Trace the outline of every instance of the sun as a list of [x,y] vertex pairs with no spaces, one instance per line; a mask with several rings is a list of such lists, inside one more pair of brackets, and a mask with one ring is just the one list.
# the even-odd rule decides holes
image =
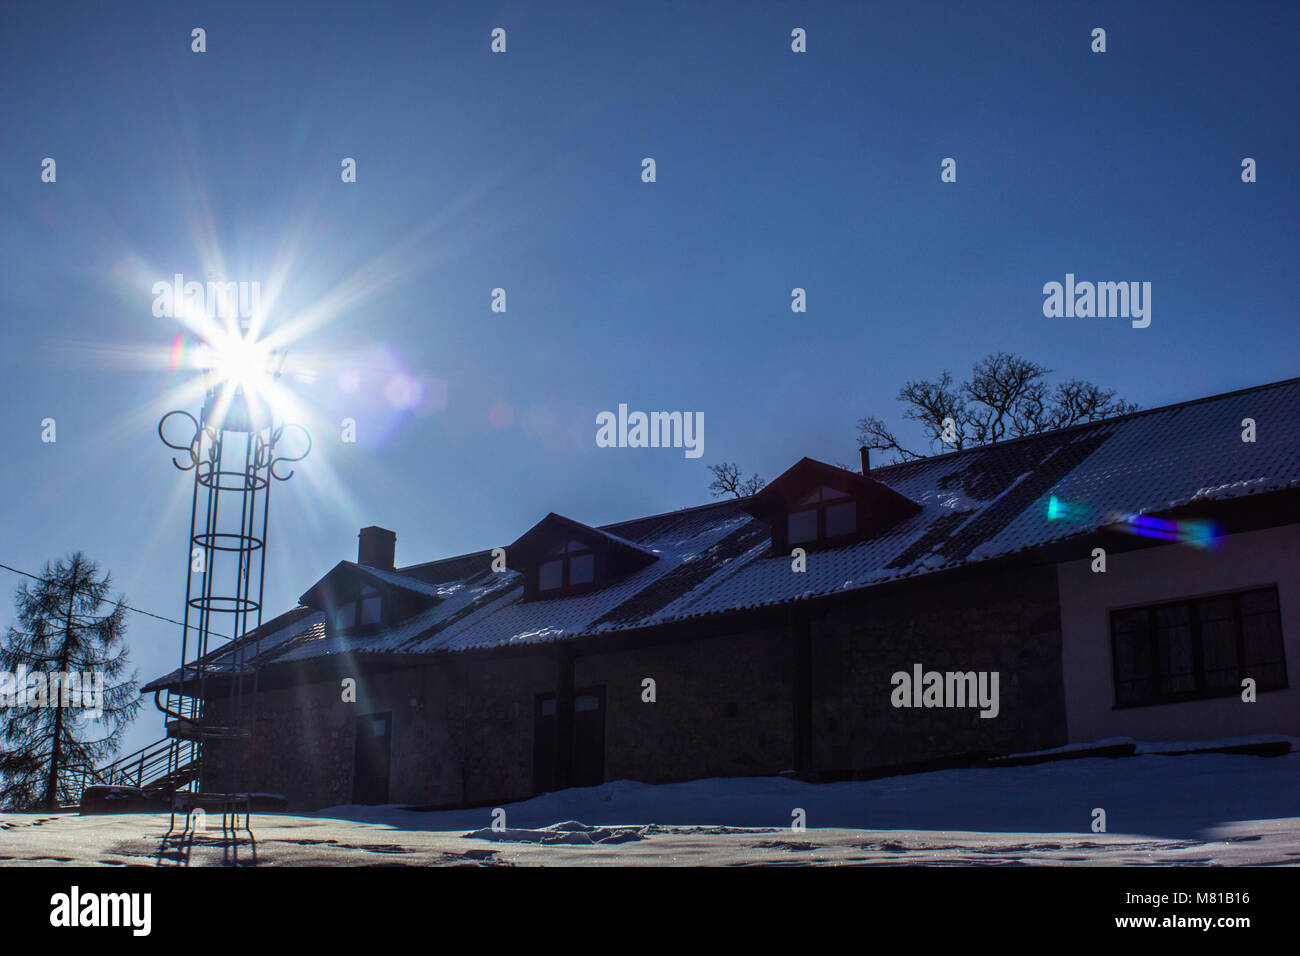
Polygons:
[[285,351],[274,348],[268,341],[258,339],[254,332],[227,327],[194,348],[191,365],[201,371],[206,394],[205,415],[210,425],[221,423],[228,427],[243,425],[238,430],[259,430],[278,418],[282,420],[287,410],[284,392],[277,384],[285,358]]
[[203,350],[201,361],[205,358],[209,363],[209,373],[220,383],[243,387],[256,388],[270,372],[270,365],[274,355],[267,346],[248,337],[236,334],[216,343]]
[[209,378],[212,385],[230,386],[257,391],[269,390],[270,386],[279,376],[285,357],[285,351],[276,349],[267,340],[258,340],[253,334],[237,331],[224,331],[207,342],[201,343],[195,351],[195,365]]

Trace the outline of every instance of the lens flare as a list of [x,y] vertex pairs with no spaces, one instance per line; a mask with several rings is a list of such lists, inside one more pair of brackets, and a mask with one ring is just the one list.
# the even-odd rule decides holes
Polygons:
[[1205,549],[1212,548],[1219,537],[1218,528],[1211,520],[1177,520],[1150,515],[1132,513],[1120,516],[1109,521],[1094,521],[1095,513],[1085,506],[1061,501],[1057,496],[1051,495],[1046,504],[1046,517],[1048,521],[1070,520],[1095,524],[1106,524],[1111,530],[1143,537],[1183,544]]
[[1216,525],[1210,521],[1184,521],[1167,519],[1149,515],[1130,514],[1116,525],[1117,529],[1139,536],[1186,544],[1200,548],[1211,548],[1218,537]]
[[1086,511],[1082,507],[1063,502],[1053,495],[1048,499],[1046,515],[1048,521],[1054,521],[1068,519],[1081,520],[1086,517]]
[[170,367],[173,372],[178,371],[182,366],[185,360],[185,345],[183,333],[177,333],[172,344],[170,356]]

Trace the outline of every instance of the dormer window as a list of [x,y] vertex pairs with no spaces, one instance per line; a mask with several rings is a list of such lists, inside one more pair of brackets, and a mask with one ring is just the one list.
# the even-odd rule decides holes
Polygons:
[[846,493],[827,486],[822,486],[800,501],[786,517],[788,542],[791,546],[855,535],[857,528],[857,504],[854,498]]
[[804,458],[742,504],[744,511],[771,525],[772,555],[788,555],[793,548],[813,549],[841,547],[879,535],[921,510],[920,506],[876,479],[810,459]]
[[404,574],[349,562],[341,562],[299,598],[301,605],[327,613],[327,629],[334,633],[376,629],[404,621],[438,604],[443,597],[437,586]]
[[378,590],[372,587],[367,586],[360,589],[357,599],[340,605],[336,608],[333,623],[336,630],[349,630],[381,624],[383,619],[383,599]]
[[591,547],[579,541],[573,540],[552,551],[538,567],[538,592],[545,592],[569,590],[592,584],[595,578],[595,554]]
[[657,555],[632,541],[552,513],[543,519],[506,549],[508,566],[522,575],[526,599],[546,600],[593,591],[618,581],[656,561]]

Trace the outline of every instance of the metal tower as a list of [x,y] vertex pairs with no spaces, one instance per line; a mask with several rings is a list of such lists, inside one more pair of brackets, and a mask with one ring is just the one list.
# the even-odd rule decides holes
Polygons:
[[[254,390],[233,381],[210,383],[198,419],[182,409],[169,412],[159,420],[158,433],[165,445],[183,454],[172,457],[175,468],[194,472],[179,682],[155,694],[155,703],[165,716],[169,748],[168,775],[191,780],[172,797],[172,828],[180,800],[184,803],[187,830],[191,812],[201,805],[222,810],[222,827],[233,831],[241,809],[247,831],[251,809],[245,776],[248,742],[255,732],[257,676],[256,660],[260,652],[263,590],[271,483],[292,477],[282,466],[305,458],[312,444],[304,427],[279,421]],[[282,454],[286,429],[301,432],[303,449],[293,456]],[[164,432],[184,427],[188,441],[174,441]]]

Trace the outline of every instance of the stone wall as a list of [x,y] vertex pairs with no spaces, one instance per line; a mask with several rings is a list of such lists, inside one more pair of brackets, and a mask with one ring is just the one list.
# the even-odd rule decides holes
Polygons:
[[[814,770],[845,771],[910,763],[973,752],[1005,753],[1059,746],[1066,742],[1059,619],[1054,568],[1047,566],[971,577],[939,587],[895,592],[860,604],[845,605],[812,622],[812,753]],[[895,708],[891,702],[894,672],[911,672],[918,662],[927,671],[997,671],[999,675],[999,712],[997,718],[980,718],[978,708]]]
[[[392,713],[390,802],[416,805],[466,803],[525,798],[532,793],[533,694],[555,688],[555,664],[546,657],[481,657],[453,656],[420,666],[357,677],[356,702],[343,702],[340,680],[260,693],[253,738],[247,745],[248,766],[240,788],[285,794],[292,809],[309,809],[351,802],[356,719],[369,714]],[[223,752],[225,743],[209,745],[203,788],[220,789],[228,778],[231,763]]]
[[[895,592],[808,615],[811,766],[813,772],[845,773],[975,752],[1006,753],[1061,745],[1066,739],[1055,570],[1050,567],[990,573],[939,586]],[[356,718],[380,712],[393,715],[389,802],[419,805],[474,804],[522,799],[532,795],[535,696],[556,693],[559,681],[551,647],[530,656],[451,655],[359,678],[356,703],[343,703],[338,681],[312,684],[260,694],[251,770],[242,787],[286,794],[293,809],[317,808],[351,801]],[[795,767],[796,640],[789,626],[778,627],[576,657],[574,686],[605,686],[605,780],[630,779],[654,783],[714,776],[774,774]],[[891,676],[920,662],[925,670],[999,672],[999,714],[981,719],[977,707],[904,709],[891,706]],[[211,750],[205,788],[217,786],[226,764]],[[656,702],[642,701],[643,679],[655,679]]]
[[[350,800],[354,734],[352,705],[341,704],[338,684],[305,684],[288,690],[264,691],[257,695],[255,715],[246,698],[244,706],[254,729],[253,736],[242,743],[246,763],[236,784],[232,763],[239,744],[223,741],[209,742],[205,748],[202,789],[220,791],[237,785],[239,789],[278,793],[288,796],[292,809],[307,809],[346,803]],[[226,700],[209,701],[208,708],[214,722],[231,723]]]
[[[653,783],[713,776],[772,774],[793,767],[791,642],[784,628],[580,657],[575,663],[575,686],[606,685],[606,780],[629,779]],[[642,701],[642,682],[646,677],[655,680],[656,702]]]

